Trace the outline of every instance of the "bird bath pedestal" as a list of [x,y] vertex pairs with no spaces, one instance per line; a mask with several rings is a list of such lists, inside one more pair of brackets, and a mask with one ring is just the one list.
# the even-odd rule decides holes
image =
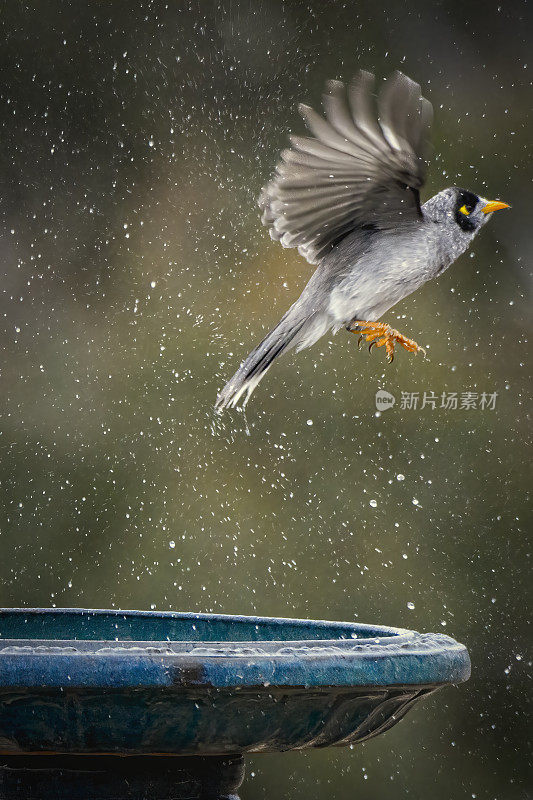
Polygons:
[[353,744],[388,730],[422,697],[444,685],[469,679],[470,663],[466,648],[445,635],[350,623],[182,613],[54,609],[6,609],[0,612],[0,800],[43,800],[51,796],[58,800],[167,800],[233,797],[244,776],[243,754]]

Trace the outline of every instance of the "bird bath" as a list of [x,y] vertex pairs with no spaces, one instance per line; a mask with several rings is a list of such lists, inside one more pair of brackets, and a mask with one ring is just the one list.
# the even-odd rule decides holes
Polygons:
[[350,623],[202,614],[64,609],[4,609],[0,616],[0,798],[128,798],[157,800],[233,796],[243,778],[243,754],[353,744],[378,735],[393,726],[416,701],[444,685],[468,680],[471,666],[466,648],[445,635]]

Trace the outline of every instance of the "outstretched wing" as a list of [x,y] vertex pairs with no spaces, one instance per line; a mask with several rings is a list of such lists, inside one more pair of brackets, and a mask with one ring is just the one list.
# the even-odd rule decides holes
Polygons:
[[349,233],[359,228],[392,228],[421,219],[419,191],[425,180],[432,112],[432,105],[421,96],[420,86],[401,73],[396,71],[385,83],[377,100],[377,115],[371,95],[374,83],[373,74],[361,70],[347,90],[338,80],[329,82],[323,98],[325,119],[308,106],[299,105],[312,137],[291,136],[291,148],[283,151],[273,178],[261,192],[258,205],[263,209],[262,223],[270,228],[270,236],[286,247],[296,247],[311,264],[316,264]]

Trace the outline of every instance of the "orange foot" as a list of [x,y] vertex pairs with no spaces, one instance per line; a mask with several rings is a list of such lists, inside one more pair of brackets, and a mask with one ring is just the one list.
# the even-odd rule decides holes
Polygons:
[[364,336],[367,342],[370,342],[369,351],[375,345],[378,347],[385,345],[388,363],[392,363],[394,356],[394,351],[395,343],[402,345],[407,351],[416,353],[421,352],[425,355],[425,350],[414,341],[405,337],[386,323],[362,321],[353,321],[347,329],[347,330],[353,333],[360,333],[359,343]]

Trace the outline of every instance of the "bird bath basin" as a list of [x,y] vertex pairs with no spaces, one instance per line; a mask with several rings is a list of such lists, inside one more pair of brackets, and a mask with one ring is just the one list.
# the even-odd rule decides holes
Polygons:
[[447,636],[353,623],[182,613],[54,609],[4,609],[0,614],[0,798],[145,798],[231,797],[243,777],[243,754],[351,744],[369,739],[393,726],[417,700],[444,685],[468,680],[471,666],[466,648]]

